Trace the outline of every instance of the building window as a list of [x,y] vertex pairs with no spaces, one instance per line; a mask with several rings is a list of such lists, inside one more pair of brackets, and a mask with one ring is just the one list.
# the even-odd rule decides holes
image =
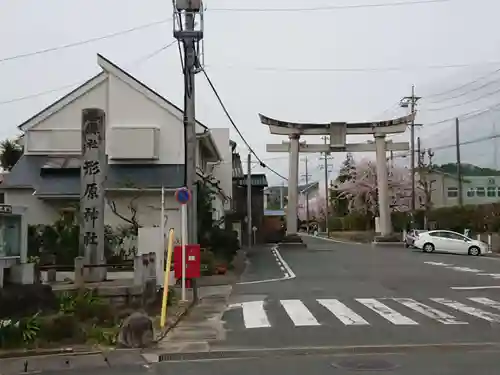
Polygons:
[[485,188],[483,187],[477,187],[476,189],[476,193],[477,197],[485,197],[486,193]]
[[[475,189],[473,188],[469,188],[467,191],[467,197],[471,198],[475,196]],[[500,189],[499,192],[500,194]]]
[[487,187],[487,196],[490,197],[496,197],[497,189],[498,188],[494,186],[491,186]]
[[458,197],[458,188],[456,187],[448,187],[447,192],[447,196],[450,198],[454,198]]
[[5,193],[0,193],[0,204],[5,204]]

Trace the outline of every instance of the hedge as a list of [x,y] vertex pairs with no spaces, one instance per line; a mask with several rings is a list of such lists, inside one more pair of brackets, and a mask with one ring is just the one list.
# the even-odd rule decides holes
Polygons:
[[[473,233],[496,232],[500,232],[500,202],[498,203],[479,205],[470,205],[438,208],[429,211],[428,216],[428,223],[434,229],[445,229],[462,232],[466,229],[470,229]],[[359,231],[374,230],[374,220],[369,216],[356,213],[352,213],[343,217],[330,217],[330,230],[335,231]],[[409,214],[404,212],[395,212],[391,213],[394,232],[400,232],[410,227],[411,218]],[[420,210],[415,213],[415,227],[420,228],[424,228],[424,211]]]

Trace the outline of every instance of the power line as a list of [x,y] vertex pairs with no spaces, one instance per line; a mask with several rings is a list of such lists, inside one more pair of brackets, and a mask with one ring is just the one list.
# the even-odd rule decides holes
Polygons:
[[[69,84],[52,89],[47,90],[36,93],[23,96],[2,101],[0,101],[0,105],[3,105],[13,103],[30,99],[46,95],[52,93],[60,91],[66,89],[71,88],[78,85],[81,85],[87,81],[85,80],[82,81],[74,82],[71,84]],[[144,63],[157,55],[161,52],[167,49],[177,42],[174,41],[142,57],[129,64],[132,65],[138,65]]]
[[[459,145],[466,145],[473,144],[490,140],[498,138],[500,138],[500,133],[496,133],[488,136],[479,137],[468,141],[460,142]],[[434,151],[435,150],[439,150],[451,148],[455,148],[457,146],[455,142],[454,144],[450,144],[439,146],[434,147],[430,148]]]
[[[492,81],[487,82],[484,84],[466,91],[454,96],[448,97],[446,97],[442,99],[434,101],[427,101],[431,104],[436,104],[456,99],[469,94],[480,90],[491,85],[499,82],[500,78]],[[476,84],[477,81],[472,82]],[[495,71],[500,71],[500,69],[499,69]]]
[[208,75],[205,69],[202,66],[201,70],[214,93],[231,124],[238,134],[248,149],[251,154],[253,154],[260,164],[261,167],[266,168],[273,173],[284,180],[288,181],[288,179],[264,163],[262,160],[256,153],[246,140],[229,113],[227,109],[215,87]]
[[341,5],[309,7],[295,8],[207,8],[207,11],[236,12],[296,12],[319,11],[325,11],[344,10],[366,8],[373,8],[392,7],[407,6],[450,2],[453,0],[416,0],[414,1],[409,1],[389,2],[374,4],[363,4]]
[[15,55],[3,58],[0,58],[0,63],[24,58],[37,55],[74,47],[112,38],[148,28],[169,22],[173,19],[171,18],[161,20],[149,23],[131,28],[119,31],[101,36],[62,45],[39,50],[22,54]]
[[438,121],[427,123],[425,125],[426,127],[430,125],[437,125],[441,124],[446,123],[453,120],[453,122],[456,118],[463,119],[468,119],[476,117],[495,109],[499,107],[500,107],[500,103],[496,103],[495,105],[482,109],[472,111],[457,115]]
[[382,67],[371,67],[349,68],[311,68],[289,67],[266,67],[226,65],[206,65],[207,68],[233,69],[269,72],[288,73],[308,73],[347,72],[382,72],[401,71],[427,69],[439,69],[462,68],[483,65],[496,65],[500,64],[500,61],[485,61],[485,62],[450,64],[445,64],[404,66]]
[[[256,67],[252,68],[249,68],[254,70],[282,72],[364,72],[364,71],[368,72],[372,71],[377,72],[381,72],[395,70],[404,70],[406,67],[370,68],[289,68],[267,67]],[[37,97],[62,90],[81,83],[83,82],[79,82],[58,87],[30,95],[3,101],[0,101],[0,105],[29,99]],[[461,65],[443,65],[431,66],[428,68],[449,68],[469,66],[473,66],[475,64],[470,64],[468,65],[465,64]],[[473,81],[448,91],[451,92],[459,89],[477,81]],[[479,64],[500,64],[500,61],[496,62],[492,62],[476,63]],[[216,68],[219,66],[208,65],[205,67]],[[163,46],[157,53],[161,52],[164,49],[168,46]],[[226,67],[223,68],[233,68],[238,69],[237,67],[233,66]],[[439,93],[439,95],[444,94],[446,92]],[[438,95],[434,93],[431,97]],[[384,112],[387,112],[391,109],[389,109]],[[500,70],[499,68],[495,72]],[[491,73],[487,75],[493,74]]]
[[458,106],[461,106],[466,105],[493,95],[500,93],[500,89],[496,89],[495,91],[489,92],[476,98],[463,102],[447,106],[435,108],[426,108],[426,111],[437,111],[449,109],[454,108]]
[[456,91],[457,91],[465,87],[469,86],[482,80],[483,79],[495,74],[500,71],[500,69],[497,69],[492,72],[490,72],[471,81],[465,83],[456,87],[440,92],[428,95],[426,95],[426,98],[440,96]]

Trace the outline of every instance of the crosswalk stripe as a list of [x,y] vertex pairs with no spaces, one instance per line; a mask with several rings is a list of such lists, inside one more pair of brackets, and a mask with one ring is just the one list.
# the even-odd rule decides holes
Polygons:
[[454,316],[433,308],[409,298],[393,298],[393,300],[421,314],[428,317],[436,320],[444,324],[469,324],[466,322],[457,320]]
[[335,299],[318,299],[317,302],[323,306],[336,316],[340,321],[346,325],[369,325],[369,323],[364,319],[345,305],[339,301]]
[[320,324],[313,315],[304,304],[301,300],[280,300],[281,304],[291,319],[296,326],[316,326],[320,325]]
[[246,328],[262,328],[271,327],[266,313],[264,309],[264,301],[253,301],[249,302],[242,302],[242,307],[244,323]]
[[500,303],[498,302],[485,297],[470,297],[468,299],[474,302],[479,303],[492,308],[500,310]]
[[490,312],[484,311],[477,308],[466,305],[459,302],[443,298],[430,298],[434,301],[456,310],[476,317],[482,319],[486,320],[490,322],[495,322],[500,323],[500,315],[495,314]]
[[382,317],[387,320],[396,325],[418,325],[419,323],[401,314],[377,300],[368,298],[360,298],[356,300]]

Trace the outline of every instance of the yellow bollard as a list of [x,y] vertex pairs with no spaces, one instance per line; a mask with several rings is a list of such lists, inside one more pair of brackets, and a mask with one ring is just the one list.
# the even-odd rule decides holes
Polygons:
[[171,264],[173,249],[174,229],[170,229],[169,232],[168,242],[167,255],[165,270],[164,279],[164,284],[161,313],[160,326],[163,329],[166,323],[167,308],[168,290],[169,276],[170,272]]

